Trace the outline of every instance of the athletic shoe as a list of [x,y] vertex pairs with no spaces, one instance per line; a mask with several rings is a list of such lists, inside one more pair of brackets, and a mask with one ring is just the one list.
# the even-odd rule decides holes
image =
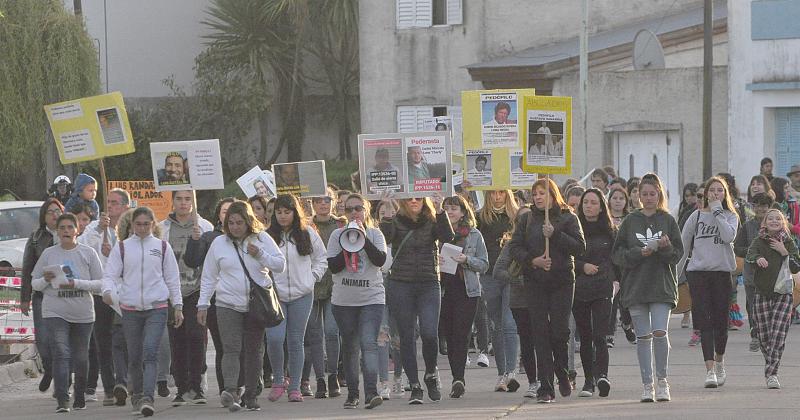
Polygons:
[[257,398],[253,397],[249,397],[247,398],[243,398],[242,402],[242,406],[248,410],[249,411],[259,411],[262,409],[261,408],[257,401]]
[[291,402],[303,402],[304,400],[303,396],[301,395],[300,391],[296,390],[291,390],[293,391],[289,391],[288,397],[288,401]]
[[402,398],[405,396],[405,390],[402,382],[402,378],[396,378],[398,377],[394,378],[394,379],[391,392],[395,397]]
[[[615,344],[615,341],[613,336],[607,336],[606,339],[607,346],[610,350],[610,348],[614,348]],[[579,351],[579,350],[576,345],[576,353],[580,352]]]
[[510,392],[515,392],[519,389],[520,385],[520,384],[516,378],[516,373],[517,372],[514,371],[506,373],[506,379],[507,391]]
[[546,404],[554,402],[554,398],[551,394],[543,393],[545,394],[538,395],[537,398],[537,403],[544,404]]
[[717,378],[717,383],[719,387],[723,386],[725,384],[726,378],[726,373],[724,365],[724,362],[717,362],[716,361],[714,370]]
[[704,385],[705,388],[717,388],[718,386],[718,379],[713,368],[709,370],[708,369]]
[[688,316],[684,316],[681,321],[681,328],[689,328],[690,326],[690,319]]
[[480,367],[489,367],[490,364],[488,356],[484,353],[480,353],[477,358],[477,365]]
[[170,396],[170,391],[167,384],[167,381],[158,381],[157,384],[157,392],[160,397],[166,398]]
[[[226,390],[221,393],[220,397],[222,406],[228,408],[230,412],[236,412],[240,410],[241,406],[238,400],[238,395],[235,395],[229,391]],[[270,393],[270,398],[272,395]]]
[[382,404],[383,400],[380,395],[374,395],[370,396],[366,396],[365,401],[365,409],[372,409]]
[[97,401],[96,390],[92,388],[87,388],[84,394],[85,398],[85,401],[90,402],[95,402]]
[[428,396],[431,402],[439,402],[441,399],[441,395],[439,383],[438,370],[437,373],[425,374],[424,379],[428,393]]
[[75,410],[85,410],[86,408],[86,402],[84,399],[80,399],[76,398],[73,403],[72,409]]
[[462,397],[464,395],[465,391],[465,387],[464,382],[460,381],[454,381],[452,384],[451,393],[450,391],[449,397],[452,399],[458,399]]
[[379,394],[383,400],[389,400],[391,396],[391,386],[390,386],[388,381],[382,381],[380,386],[379,393]]
[[780,389],[781,387],[780,383],[779,383],[777,375],[770,375],[766,380],[767,388],[770,389]]
[[285,385],[281,384],[282,385],[276,385],[274,383],[270,393],[268,397],[269,400],[273,402],[277,401],[281,398],[285,391]]
[[315,400],[316,399],[324,399],[328,397],[326,382],[324,378],[318,378],[317,380],[317,384],[316,391],[314,395]]
[[104,406],[114,406],[115,404],[115,399],[113,393],[104,393],[104,398],[102,402],[103,407]]
[[149,397],[147,397],[143,399],[140,410],[141,415],[145,417],[149,417],[153,415],[155,411],[154,410],[154,405],[152,401],[151,401]]
[[622,329],[626,337],[626,339],[630,344],[635,345],[637,342],[637,338],[634,331],[632,326],[630,325],[623,325]]
[[595,387],[593,382],[590,378],[586,378],[582,389],[578,395],[580,397],[592,397],[595,391]]
[[537,397],[538,385],[537,383],[532,383],[534,384],[529,384],[529,386],[528,390],[524,393],[523,397],[528,398],[534,399]]
[[310,383],[308,380],[304,380],[301,382],[300,389],[301,395],[305,397],[307,396],[309,397],[314,395],[310,388]]
[[196,405],[200,405],[207,404],[207,400],[204,395],[203,391],[197,391],[191,390],[184,395],[187,401],[191,403]]
[[328,395],[332,398],[340,396],[341,394],[340,386],[341,382],[339,379],[337,374],[330,374],[328,377]]
[[415,383],[411,388],[411,395],[409,399],[409,404],[414,405],[423,404],[424,393],[420,385]]
[[56,413],[69,413],[70,409],[68,405],[68,401],[58,401],[58,405],[56,411]]
[[357,396],[351,396],[349,394],[343,406],[344,409],[355,409],[358,407],[359,403]]
[[507,392],[506,377],[505,375],[499,375],[494,389],[495,392]]
[[186,405],[186,401],[183,397],[183,393],[178,392],[174,398],[171,403],[174,407]]
[[116,384],[113,390],[113,394],[115,401],[115,406],[125,406],[127,398],[128,398],[128,394],[126,386],[121,384]]
[[558,381],[559,393],[560,393],[562,397],[566,397],[570,396],[572,392],[573,386],[570,381],[564,381],[560,380]]
[[749,346],[749,351],[752,352],[756,352],[760,351],[760,342],[758,338],[756,337],[752,337]]
[[695,330],[689,340],[688,344],[690,347],[694,347],[698,345],[699,344],[701,340],[700,336],[699,331]]
[[668,385],[667,379],[663,378],[658,380],[656,391],[656,401],[660,402],[664,402],[671,401],[670,388],[669,383]]
[[38,387],[40,392],[44,393],[45,392],[50,388],[52,381],[52,376],[48,373],[44,373]]
[[610,382],[606,376],[605,375],[601,375],[597,382],[597,387],[599,391],[599,396],[602,397],[608,397],[610,390],[611,386]]
[[647,403],[656,401],[655,400],[655,394],[652,382],[651,384],[644,384],[643,392],[641,397],[640,402]]
[[271,375],[270,375],[263,378],[263,387],[264,389],[268,388],[272,388],[273,384],[273,379]]

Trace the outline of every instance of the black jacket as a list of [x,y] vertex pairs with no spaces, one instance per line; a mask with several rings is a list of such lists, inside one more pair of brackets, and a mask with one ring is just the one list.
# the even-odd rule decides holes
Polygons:
[[22,280],[20,302],[30,302],[32,295],[32,272],[41,255],[45,249],[53,245],[54,242],[52,234],[48,231],[46,227],[42,227],[31,234],[26,244],[23,255]]
[[214,230],[202,233],[199,240],[195,240],[189,237],[183,258],[186,265],[193,269],[201,269],[208,251],[213,241],[219,236],[224,234],[218,225]]
[[[613,265],[611,257],[613,244],[616,236],[615,232],[610,233],[603,229],[599,222],[588,222],[583,226],[586,243],[586,251],[583,255],[575,257],[576,273],[575,300],[586,302],[604,298],[611,298],[613,294],[613,283],[616,279],[615,267]],[[596,275],[586,275],[583,267],[587,263],[596,265],[600,268]]]
[[489,268],[487,273],[492,273],[494,265],[500,254],[502,249],[500,245],[500,242],[504,235],[511,230],[512,226],[508,216],[504,211],[496,215],[497,218],[493,221],[488,223],[484,222],[481,217],[478,217],[478,224],[477,228],[483,235],[488,254]]
[[573,284],[575,280],[574,261],[574,256],[583,254],[586,249],[586,245],[581,227],[577,217],[570,210],[554,208],[550,209],[550,222],[555,229],[550,239],[550,257],[552,261],[551,269],[546,271],[533,267],[532,258],[544,255],[545,245],[545,238],[542,231],[545,217],[543,211],[531,205],[531,212],[526,212],[517,216],[515,229],[511,240],[508,244],[512,258],[522,267],[526,280],[545,286],[556,288],[566,284]]
[[[439,281],[438,244],[452,241],[455,233],[445,212],[437,214],[435,223],[426,218],[421,218],[416,222],[399,214],[391,219],[384,219],[380,224],[380,228],[386,239],[386,242],[392,246],[393,263],[389,280],[412,282]],[[402,242],[410,230],[414,231],[404,245],[399,249]]]

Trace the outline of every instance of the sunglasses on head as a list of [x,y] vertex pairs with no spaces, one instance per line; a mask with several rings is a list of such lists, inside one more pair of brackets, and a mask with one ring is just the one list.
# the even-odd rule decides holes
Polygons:
[[365,209],[365,207],[361,205],[355,205],[357,206],[349,207],[345,207],[345,212],[349,213],[352,212],[363,212]]

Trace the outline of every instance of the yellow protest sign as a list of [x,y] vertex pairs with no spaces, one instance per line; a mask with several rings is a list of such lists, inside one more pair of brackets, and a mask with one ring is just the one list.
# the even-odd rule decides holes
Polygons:
[[534,96],[525,96],[524,101],[524,118],[522,122],[522,131],[524,135],[524,153],[523,167],[524,171],[547,174],[572,174],[572,97]]
[[106,156],[113,156],[133,153],[135,149],[132,135],[122,95],[118,91],[107,94],[47,105],[44,108],[51,127],[61,162],[65,164],[100,159]]
[[536,175],[532,173],[525,173],[522,168],[523,152],[522,148],[524,115],[522,109],[524,97],[535,94],[535,89],[508,89],[506,90],[479,90],[462,92],[463,130],[463,162],[464,178],[473,190],[494,190],[528,188],[536,181]]
[[114,188],[120,188],[127,191],[130,195],[132,208],[137,207],[148,207],[153,210],[157,220],[163,220],[167,218],[172,209],[172,193],[168,191],[157,192],[153,180],[120,180],[118,181],[108,181],[108,187],[109,191]]

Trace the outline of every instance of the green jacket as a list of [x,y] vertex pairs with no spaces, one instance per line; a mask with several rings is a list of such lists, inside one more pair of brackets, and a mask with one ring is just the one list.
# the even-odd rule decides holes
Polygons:
[[[331,214],[331,218],[326,222],[321,222],[317,220],[316,216],[312,218],[311,223],[316,229],[327,249],[329,239],[333,231],[340,227],[345,226],[347,220]],[[328,269],[319,282],[315,283],[314,290],[314,300],[326,300],[331,298],[333,284],[331,271]]]
[[[621,224],[612,251],[612,261],[622,268],[621,299],[622,306],[628,308],[635,304],[658,303],[668,303],[674,308],[677,303],[677,265],[683,254],[683,245],[678,224],[670,214],[659,211],[652,216],[646,216],[640,211],[634,211],[625,218]],[[648,240],[660,238],[664,235],[669,235],[671,246],[667,248],[661,248],[649,257],[642,256],[641,250]]]
[[[760,236],[757,236],[752,242],[745,258],[746,263],[752,264],[754,272],[753,280],[758,293],[762,295],[770,296],[774,293],[775,285],[778,279],[779,272],[784,261],[784,257],[770,247],[769,242]],[[792,235],[788,235],[783,244],[788,252],[790,272],[794,273],[800,271],[798,250],[791,236]],[[755,263],[761,257],[765,258],[768,263],[767,268],[761,268]]]

